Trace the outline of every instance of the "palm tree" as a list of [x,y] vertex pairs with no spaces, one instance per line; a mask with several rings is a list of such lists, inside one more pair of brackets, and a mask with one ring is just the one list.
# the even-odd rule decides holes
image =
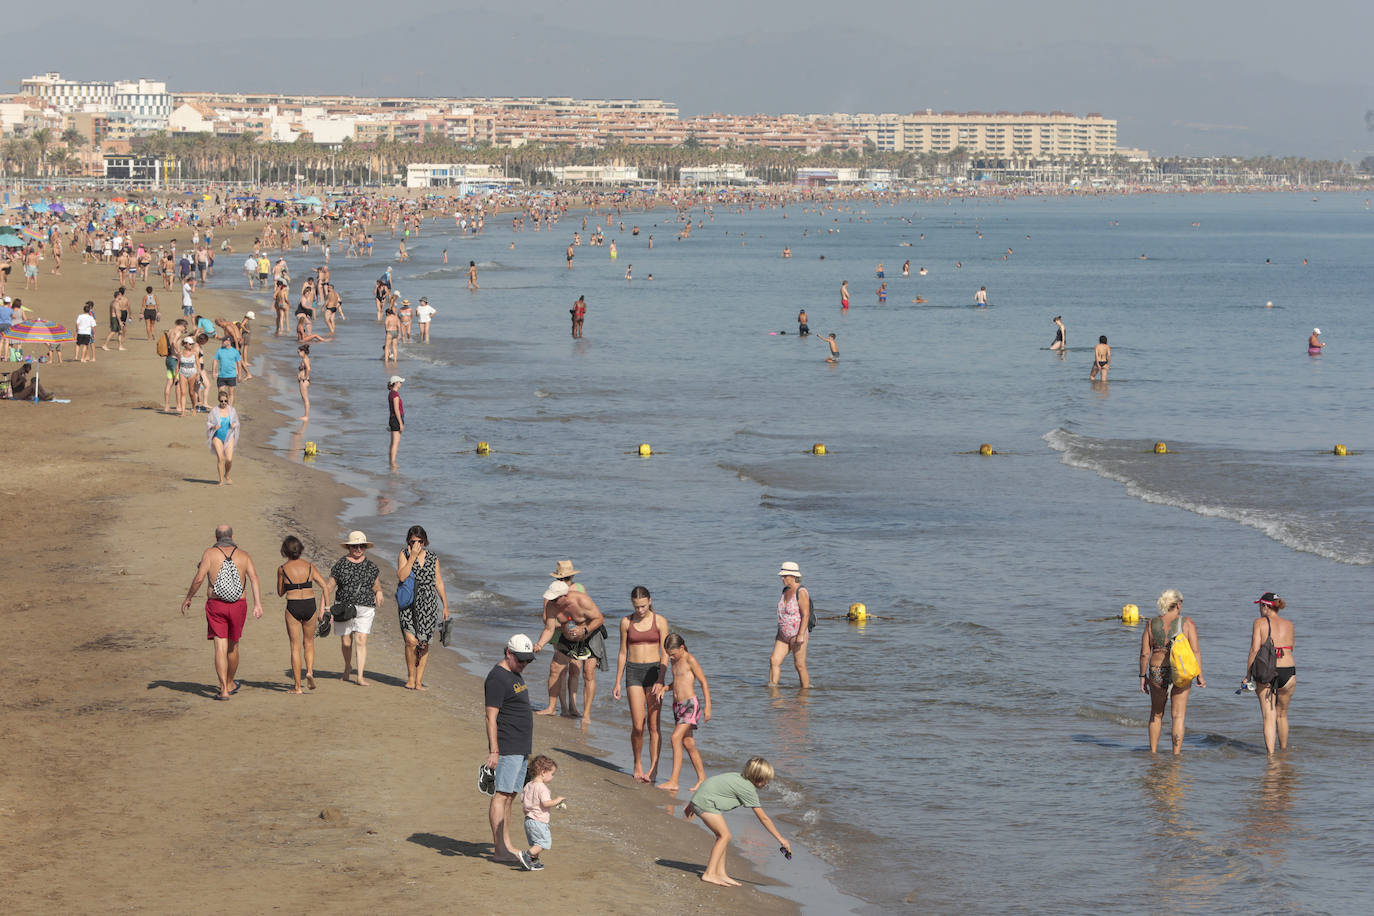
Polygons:
[[45,167],[46,150],[52,141],[52,132],[50,128],[45,127],[34,131],[31,137],[32,142],[35,144],[38,152],[38,167],[39,177],[42,177]]

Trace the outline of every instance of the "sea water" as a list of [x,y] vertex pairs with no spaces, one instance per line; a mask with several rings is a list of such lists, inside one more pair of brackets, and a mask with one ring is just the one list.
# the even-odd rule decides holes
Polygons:
[[[315,346],[312,422],[279,443],[320,442],[317,466],[363,488],[340,529],[359,527],[391,553],[410,524],[423,524],[443,562],[465,652],[484,671],[512,631],[537,632],[540,597],[556,560],[571,558],[613,628],[641,584],[699,659],[712,689],[713,717],[697,734],[710,773],[736,769],[752,753],[769,757],[779,774],[763,801],[860,912],[1355,911],[1368,908],[1374,790],[1366,775],[1374,728],[1364,675],[1374,531],[1370,261],[1374,216],[1362,195],[1178,194],[993,200],[859,201],[829,207],[696,211],[688,240],[671,210],[624,212],[606,231],[620,251],[582,245],[570,271],[562,255],[582,219],[569,214],[550,231],[516,233],[499,217],[479,237],[461,236],[446,217],[407,242],[412,259],[395,263],[383,234],[374,259],[331,262],[349,317],[335,342]],[[1130,602],[1148,618],[1161,589],[1178,588],[1198,628],[1207,689],[1192,690],[1182,757],[1147,752],[1148,701],[1137,680],[1140,630],[1112,619]],[[1297,628],[1299,673],[1289,750],[1267,757],[1253,693],[1239,697],[1256,597],[1267,589],[1285,596]],[[431,344],[400,347],[407,419],[398,474],[386,471],[386,376],[370,290],[388,262],[401,295],[436,305]],[[766,684],[782,560],[798,561],[821,618],[810,644],[811,691],[801,692],[789,659],[779,689]],[[628,769],[627,713],[602,674],[591,737]],[[793,865],[760,840],[743,851],[785,884]],[[283,409],[295,411],[289,343],[265,343],[279,359]],[[1114,348],[1109,382],[1087,380],[1099,334]],[[584,340],[570,339],[569,309],[579,294],[589,303]],[[1069,329],[1067,354],[1048,351],[1059,314]],[[838,333],[840,362],[829,366],[819,334]],[[854,601],[868,605],[864,626],[838,619]],[[1314,325],[1329,345],[1319,358],[1306,353]],[[884,263],[889,300],[877,303],[877,263]],[[808,309],[813,336],[797,336],[797,309]],[[527,672],[540,701],[546,661]],[[466,290],[467,262],[476,262],[481,290]],[[985,284],[991,307],[973,308],[973,293]],[[296,273],[320,260],[289,256]],[[843,279],[854,306],[840,314]]]

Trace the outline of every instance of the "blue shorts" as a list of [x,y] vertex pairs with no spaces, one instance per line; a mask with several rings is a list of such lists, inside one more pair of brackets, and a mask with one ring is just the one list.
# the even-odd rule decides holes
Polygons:
[[498,762],[495,772],[495,792],[507,794],[517,794],[524,788],[528,757],[524,755],[503,755],[498,757]]
[[526,817],[524,824],[527,841],[532,846],[536,845],[546,849],[551,848],[552,842],[549,824]]

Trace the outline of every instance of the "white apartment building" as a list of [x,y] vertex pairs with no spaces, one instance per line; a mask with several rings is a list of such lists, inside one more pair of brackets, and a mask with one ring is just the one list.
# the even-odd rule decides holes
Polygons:
[[171,94],[167,90],[165,82],[148,80],[83,81],[63,79],[57,71],[21,80],[21,95],[36,97],[62,113],[89,112],[106,113],[125,121],[136,131],[165,130],[173,110]]
[[629,184],[656,183],[651,180],[646,182],[640,178],[637,166],[594,165],[590,166],[565,166],[555,167],[550,170],[556,182],[585,184]]
[[1066,112],[939,112],[927,109],[924,113],[902,114],[834,114],[831,118],[859,129],[880,151],[915,153],[947,153],[959,147],[971,154],[1009,158],[1062,158],[1076,156],[1110,156],[1116,152],[1117,122],[1094,112],[1082,117]]
[[684,166],[679,171],[679,183],[687,186],[737,185],[749,183],[745,166],[736,162],[704,166]]

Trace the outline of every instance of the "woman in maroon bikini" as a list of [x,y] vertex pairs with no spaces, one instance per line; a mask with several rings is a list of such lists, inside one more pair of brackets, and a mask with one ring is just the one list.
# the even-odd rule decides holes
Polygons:
[[[613,696],[618,700],[622,694],[622,681],[632,716],[631,743],[634,759],[634,777],[637,781],[651,783],[656,779],[661,743],[660,724],[661,701],[664,691],[664,681],[669,662],[663,643],[669,632],[668,620],[653,610],[650,592],[644,586],[637,586],[630,592],[634,614],[622,618],[619,626],[620,646]],[[646,721],[649,729],[650,767],[646,775],[641,761]]]
[[1256,682],[1254,686],[1261,710],[1264,740],[1269,753],[1274,753],[1276,740],[1280,749],[1286,749],[1289,729],[1288,710],[1296,685],[1296,666],[1293,654],[1295,639],[1295,627],[1292,621],[1281,616],[1281,611],[1287,607],[1285,601],[1273,592],[1265,592],[1255,603],[1260,608],[1260,615],[1252,624],[1252,635],[1246,669],[1248,679],[1257,652],[1267,639],[1272,638],[1276,651],[1276,668],[1274,677],[1267,683]]

